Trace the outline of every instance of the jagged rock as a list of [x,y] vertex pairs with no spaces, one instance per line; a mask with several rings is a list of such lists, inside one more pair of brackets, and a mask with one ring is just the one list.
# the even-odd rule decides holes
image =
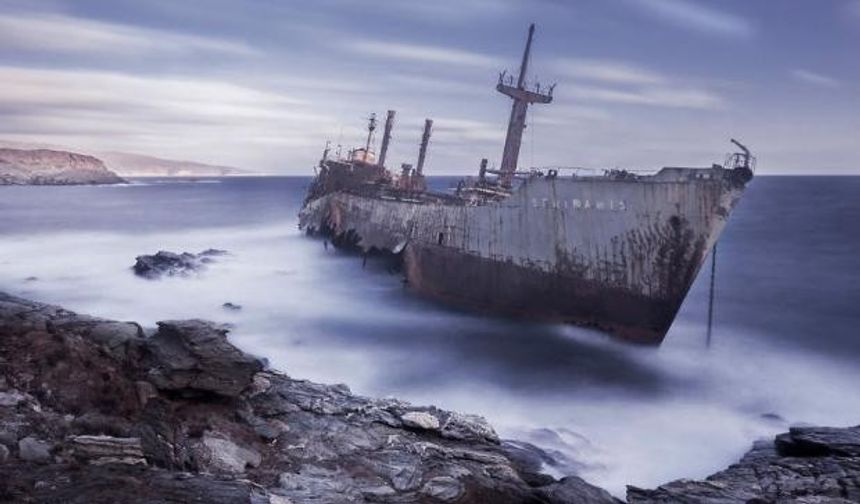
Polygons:
[[224,302],[226,303],[222,304],[222,308],[223,308],[230,311],[238,311],[242,310],[242,306],[231,302]]
[[809,427],[792,427],[788,433],[777,436],[775,446],[781,455],[806,457],[830,455],[852,457],[860,457],[860,426],[853,428]]
[[543,487],[538,491],[548,502],[553,503],[601,504],[621,504],[622,501],[615,498],[605,490],[589,484],[582,479],[576,476],[567,476],[556,482]]
[[158,332],[146,341],[146,348],[150,357],[143,362],[148,368],[148,379],[160,390],[192,391],[213,393],[225,396],[236,397],[251,384],[254,374],[262,370],[262,363],[257,359],[241,352],[229,343],[226,337],[227,331],[211,323],[199,320],[158,322]]
[[199,464],[205,469],[211,472],[242,473],[249,467],[257,467],[261,462],[261,456],[257,451],[240,446],[222,434],[207,432],[203,437],[197,451],[196,458]]
[[422,487],[421,493],[435,498],[444,502],[452,502],[458,499],[464,493],[464,487],[457,479],[445,476],[430,478]]
[[186,276],[202,270],[206,264],[212,262],[214,257],[225,255],[226,251],[215,249],[209,249],[197,254],[185,252],[179,254],[162,250],[153,255],[143,255],[136,257],[135,263],[132,269],[136,275],[149,279],[155,279],[165,276]]
[[477,415],[463,414],[455,412],[451,412],[442,427],[440,432],[443,437],[459,440],[472,441],[489,441],[495,443],[500,443],[498,435],[484,418]]
[[97,436],[83,435],[81,436],[70,436],[67,441],[70,450],[75,458],[87,461],[93,465],[112,464],[147,465],[139,438],[122,438],[107,436]]
[[401,415],[400,419],[405,426],[415,428],[427,430],[438,430],[440,426],[439,420],[433,415],[429,413],[420,411],[411,411]]
[[30,462],[48,462],[51,458],[50,451],[52,447],[50,443],[28,436],[18,441],[18,455],[22,460]]
[[362,496],[351,477],[342,472],[312,465],[306,465],[301,468],[299,472],[295,473],[286,472],[279,475],[279,488],[277,492],[299,502],[314,501],[333,504],[340,503],[363,502]]
[[767,502],[838,502],[843,499],[853,502],[860,502],[860,426],[849,428],[805,427],[792,428],[789,433],[780,434],[774,442],[757,442],[741,460],[727,469],[710,476],[704,481],[678,480],[651,490],[628,487],[627,498],[629,503],[644,504],[674,502],[688,503],[701,502],[728,503]]

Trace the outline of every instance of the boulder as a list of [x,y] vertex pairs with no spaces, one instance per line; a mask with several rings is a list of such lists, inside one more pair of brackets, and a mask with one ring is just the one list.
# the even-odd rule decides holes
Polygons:
[[439,419],[430,413],[421,411],[411,411],[401,415],[400,419],[405,426],[418,429],[431,430],[438,430],[440,427]]
[[255,374],[264,368],[261,361],[242,352],[227,341],[227,330],[214,324],[199,320],[167,321],[158,323],[158,331],[146,341],[146,357],[143,362],[149,380],[160,390],[212,393],[224,396],[236,397],[251,384]]
[[451,411],[441,428],[440,432],[443,437],[451,439],[467,441],[489,441],[495,443],[500,443],[498,435],[485,419],[479,415],[463,414]]
[[48,462],[51,458],[51,444],[31,436],[28,436],[18,441],[18,454],[20,459],[30,462]]
[[254,450],[240,446],[221,433],[206,432],[196,450],[195,458],[199,466],[205,471],[219,473],[243,473],[247,467],[257,467],[261,462],[261,454]]
[[149,279],[155,279],[165,276],[188,276],[205,268],[206,264],[213,262],[215,257],[226,255],[226,251],[215,249],[208,249],[198,254],[194,254],[189,252],[177,253],[162,250],[152,255],[143,255],[136,257],[135,263],[132,268],[136,275]]

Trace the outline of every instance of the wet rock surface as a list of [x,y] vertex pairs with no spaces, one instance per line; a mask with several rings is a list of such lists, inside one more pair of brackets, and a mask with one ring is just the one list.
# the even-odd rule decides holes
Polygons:
[[157,279],[162,277],[187,276],[202,271],[209,264],[215,261],[216,257],[227,255],[227,251],[216,249],[208,249],[197,254],[187,252],[177,253],[163,250],[151,255],[143,255],[136,257],[135,262],[132,268],[135,274],[141,277],[149,279]]
[[848,428],[816,427],[794,427],[787,433],[778,435],[773,442],[760,441],[736,464],[701,481],[677,480],[650,491],[628,486],[627,502],[640,504],[653,503],[809,503],[832,504],[860,502],[860,426]]
[[538,472],[538,465],[512,455],[484,419],[390,399],[374,399],[353,395],[345,385],[324,385],[292,378],[265,368],[262,362],[230,345],[225,328],[199,320],[161,322],[150,337],[137,324],[103,320],[0,294],[0,502],[132,502],[282,503],[411,502],[503,503],[618,502],[605,492],[578,479],[557,481]]

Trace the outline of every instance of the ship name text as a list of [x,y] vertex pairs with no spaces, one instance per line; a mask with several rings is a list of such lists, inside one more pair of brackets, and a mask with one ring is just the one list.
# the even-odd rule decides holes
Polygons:
[[603,200],[597,200],[573,198],[569,200],[565,199],[561,200],[551,200],[547,198],[532,198],[532,208],[539,208],[565,209],[580,210],[621,211],[626,211],[630,208],[625,200],[615,200],[611,199]]

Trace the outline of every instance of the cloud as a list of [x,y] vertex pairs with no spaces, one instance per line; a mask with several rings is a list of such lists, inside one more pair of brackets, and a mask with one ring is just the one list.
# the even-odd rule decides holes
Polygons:
[[816,86],[826,88],[835,88],[840,86],[840,82],[834,78],[822,74],[800,69],[794,69],[791,73],[794,78],[799,81]]
[[34,13],[18,14],[2,13],[0,17],[0,49],[33,52],[99,54],[112,54],[136,56],[151,54],[163,55],[167,54],[182,55],[205,52],[238,56],[251,56],[258,53],[246,44],[239,42],[93,20],[52,13]]
[[[423,22],[427,22],[447,24],[460,24],[470,22],[477,18],[482,19],[510,14],[520,6],[521,2],[513,0],[470,0],[466,2],[458,0],[409,1],[396,0],[381,0],[376,2],[376,10],[397,14],[408,18],[419,19]],[[351,1],[346,1],[351,6],[356,5]],[[365,7],[359,4],[361,9]]]
[[584,101],[593,101],[622,104],[654,106],[677,108],[708,109],[720,109],[724,104],[724,99],[706,90],[665,87],[649,87],[638,89],[620,89],[591,86],[584,86],[576,85],[563,92],[573,98]]
[[166,156],[197,157],[204,161],[246,165],[261,158],[276,159],[290,147],[315,147],[328,132],[335,128],[337,121],[301,99],[286,95],[216,80],[157,76],[149,77],[102,71],[72,70],[44,70],[0,66],[0,134],[10,138],[68,144],[92,149],[141,151]]
[[345,49],[366,56],[421,62],[486,67],[498,67],[504,64],[497,58],[479,53],[453,48],[433,46],[408,44],[404,43],[365,40],[361,41],[351,41],[345,44]]
[[655,72],[624,62],[611,60],[579,59],[564,58],[555,61],[552,66],[556,73],[573,78],[606,82],[628,84],[656,84],[666,81],[663,76]]
[[749,21],[739,16],[704,6],[689,0],[630,0],[638,7],[667,22],[679,27],[704,33],[721,36],[747,38],[753,35],[753,26]]
[[565,95],[580,101],[667,107],[674,108],[717,109],[723,106],[723,99],[710,91],[679,84],[678,80],[650,69],[629,62],[612,60],[561,58],[551,64],[559,77],[570,79],[567,83],[562,79],[556,94]]

